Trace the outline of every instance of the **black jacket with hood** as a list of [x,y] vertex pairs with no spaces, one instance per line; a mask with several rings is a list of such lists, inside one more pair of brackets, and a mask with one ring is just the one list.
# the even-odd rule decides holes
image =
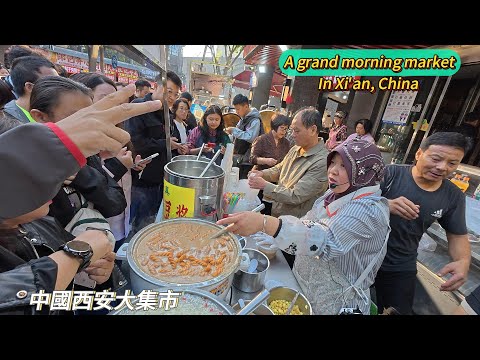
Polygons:
[[[159,153],[159,156],[153,158],[149,164],[142,172],[140,178],[136,174],[132,173],[132,186],[147,187],[157,186],[163,184],[164,176],[164,167],[167,162],[167,155],[164,110],[159,110],[132,117],[125,122],[125,129],[130,133],[135,152],[145,158],[155,153]],[[180,139],[180,135],[171,118],[170,123],[171,136]],[[144,98],[135,99],[133,103],[152,101],[152,94],[147,94]],[[179,154],[172,150],[172,157]]]
[[[86,159],[79,151],[73,142],[63,142],[62,136],[68,138],[55,124],[44,124],[32,123],[16,127],[0,135],[0,158],[4,167],[9,170],[0,177],[0,219],[10,219],[35,210],[53,198],[60,189],[63,182],[66,178],[80,170],[86,163]],[[0,272],[0,311],[7,313],[32,313],[33,309],[29,304],[31,295],[42,289],[46,292],[53,291],[58,268],[57,264],[48,256],[26,261],[15,255],[0,245],[0,263],[4,266],[10,266],[12,270]]]
[[80,193],[86,200],[91,202],[98,211],[106,218],[121,214],[125,209],[127,205],[124,193],[122,188],[102,167],[100,159],[97,155],[87,158],[87,165],[80,169],[75,178],[70,185],[62,187],[54,198],[50,208],[49,215],[57,219],[64,228],[67,225],[79,209],[78,205],[71,201],[72,197],[75,196],[74,192]]

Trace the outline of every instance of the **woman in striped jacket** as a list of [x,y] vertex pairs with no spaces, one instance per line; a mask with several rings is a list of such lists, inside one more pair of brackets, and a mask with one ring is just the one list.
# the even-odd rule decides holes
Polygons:
[[369,289],[382,262],[387,249],[386,244],[390,230],[388,201],[381,194],[379,183],[383,176],[385,165],[376,144],[361,140],[353,140],[336,147],[327,158],[329,190],[315,202],[312,209],[301,219],[288,215],[277,218],[249,212],[238,213],[217,222],[219,224],[231,224],[231,231],[245,236],[261,231],[273,236],[266,242],[296,256],[293,272],[304,294],[310,300],[314,314],[339,314],[343,308],[360,311],[364,314],[370,314],[370,296]]

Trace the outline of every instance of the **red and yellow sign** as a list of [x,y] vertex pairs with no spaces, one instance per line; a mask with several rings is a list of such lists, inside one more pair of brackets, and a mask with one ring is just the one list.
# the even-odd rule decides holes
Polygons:
[[189,188],[180,187],[172,184],[164,180],[163,210],[163,219],[169,219],[181,217],[188,217],[190,218],[194,216],[195,206],[195,189]]

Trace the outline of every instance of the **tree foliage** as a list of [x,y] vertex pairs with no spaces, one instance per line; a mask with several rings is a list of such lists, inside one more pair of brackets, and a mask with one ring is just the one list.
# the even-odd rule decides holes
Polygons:
[[[218,45],[215,52],[215,45],[205,45],[205,48],[202,60],[204,63],[207,50],[210,50],[212,62],[214,67],[214,72],[215,74],[227,76],[229,71],[231,71],[235,62],[238,58],[243,52],[245,45]],[[203,64],[200,68],[203,69]]]

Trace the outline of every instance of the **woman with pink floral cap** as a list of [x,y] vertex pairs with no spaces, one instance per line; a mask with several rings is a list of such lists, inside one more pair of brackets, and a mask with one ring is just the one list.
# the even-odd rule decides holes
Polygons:
[[382,197],[379,183],[383,177],[385,165],[380,152],[374,143],[356,139],[336,147],[327,157],[329,189],[314,204],[311,210],[301,219],[287,215],[277,218],[256,213],[246,212],[234,214],[216,223],[225,225],[229,224],[230,231],[245,236],[261,231],[271,236],[270,246],[279,248],[296,256],[293,272],[304,294],[310,301],[315,314],[338,314],[344,308],[368,314],[370,307],[370,289],[387,250],[386,244],[390,230],[389,221],[389,208],[387,199]]

